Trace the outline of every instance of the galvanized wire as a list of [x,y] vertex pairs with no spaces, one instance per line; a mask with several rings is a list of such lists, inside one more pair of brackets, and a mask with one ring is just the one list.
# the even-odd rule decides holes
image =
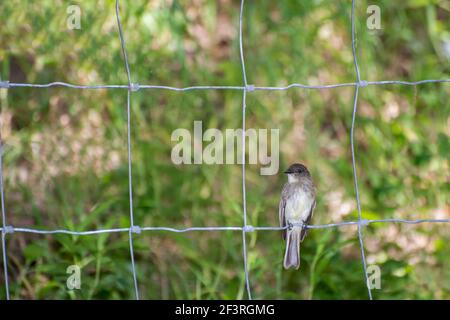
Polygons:
[[[273,86],[254,86],[252,90],[259,91],[286,91],[290,89],[300,88],[301,89],[330,89],[344,87],[354,87],[359,85],[360,87],[378,85],[402,85],[415,86],[423,84],[436,83],[450,83],[450,79],[426,79],[428,80],[412,81],[386,80],[384,81],[361,81],[361,83],[343,83],[323,85],[309,85],[297,83],[290,84],[286,86],[277,87]],[[64,82],[54,82],[42,84],[24,83],[13,83],[5,81],[0,83],[0,88],[18,88],[22,87],[35,88],[65,87],[75,89],[88,89],[92,90],[101,89],[124,89],[128,90],[129,86],[125,84],[117,85],[77,85]],[[243,90],[248,90],[248,88],[241,86],[207,86],[207,85],[183,87],[177,87],[161,85],[152,85],[132,84],[136,86],[135,89],[162,90],[181,92],[201,90],[232,90],[236,91]]]
[[8,261],[6,243],[6,232],[3,231],[6,230],[7,222],[5,204],[4,191],[3,168],[3,162],[4,146],[1,133],[0,131],[0,193],[2,225],[1,235],[2,255],[4,274],[5,281],[6,299],[8,300],[10,299],[9,284],[8,265]]
[[[200,227],[175,228],[171,227],[151,227],[153,226],[144,227],[134,226],[134,228],[123,228],[101,229],[85,231],[81,231],[61,229],[46,230],[42,229],[17,227],[10,226],[0,227],[0,231],[6,234],[20,233],[47,234],[61,234],[85,236],[88,235],[95,235],[109,233],[123,233],[127,232],[140,233],[146,231],[158,231],[178,233],[182,233],[200,231],[244,231],[247,233],[258,231],[280,231],[288,229],[289,226],[284,227],[264,226],[255,226],[247,225],[246,227],[240,226],[222,226]],[[430,223],[450,223],[450,219],[419,219],[415,220],[399,219],[371,219],[367,220],[363,219],[362,220],[352,221],[346,221],[342,222],[318,225],[309,225],[291,224],[294,226],[302,226],[308,229],[324,229],[357,225],[366,226],[371,224],[384,223],[417,224]]]
[[[370,224],[381,223],[397,223],[410,224],[433,223],[449,223],[450,219],[420,219],[416,220],[398,219],[379,219],[367,220],[362,217],[357,175],[354,136],[359,90],[367,86],[400,85],[414,86],[431,83],[450,83],[450,79],[430,79],[415,81],[389,80],[377,81],[366,81],[361,79],[356,50],[356,41],[355,12],[356,0],[352,0],[351,17],[351,30],[352,52],[356,78],[356,82],[319,85],[311,85],[295,83],[280,87],[270,86],[256,86],[248,84],[245,66],[243,43],[243,26],[244,0],[240,1],[239,22],[239,50],[243,81],[243,86],[215,86],[205,85],[182,87],[177,87],[162,85],[137,84],[132,82],[131,74],[124,35],[120,17],[119,0],[116,0],[115,10],[128,84],[77,85],[59,81],[41,84],[25,83],[12,83],[8,81],[0,81],[0,89],[29,88],[40,88],[63,87],[72,89],[103,90],[127,89],[127,137],[129,206],[130,228],[123,228],[103,229],[83,231],[60,229],[47,230],[43,229],[16,227],[8,225],[6,217],[5,200],[3,178],[3,142],[0,134],[0,186],[2,227],[0,226],[6,298],[10,300],[10,294],[6,240],[8,234],[17,233],[28,233],[45,235],[62,234],[85,236],[114,233],[128,233],[129,239],[131,265],[136,299],[139,299],[139,294],[133,244],[133,234],[139,234],[143,232],[171,232],[175,233],[196,232],[241,231],[242,237],[245,286],[248,298],[252,299],[247,252],[246,234],[250,232],[265,231],[282,231],[289,227],[259,226],[249,225],[247,219],[246,192],[246,159],[245,154],[246,144],[245,140],[246,124],[246,104],[247,92],[258,91],[284,91],[297,88],[318,90],[351,87],[355,88],[350,136],[353,178],[357,205],[358,221],[348,221],[319,225],[301,225],[308,229],[322,229],[357,225],[358,235],[365,280],[368,291],[369,299],[373,299],[368,281],[367,268],[365,257],[362,228]],[[147,226],[141,227],[134,224],[131,137],[131,96],[133,91],[142,90],[166,90],[178,92],[184,92],[202,90],[242,90],[242,202],[243,226],[219,226],[178,228],[158,226]]]
[[[361,205],[360,201],[358,184],[357,177],[356,158],[355,154],[354,137],[355,122],[357,110],[359,90],[361,82],[360,72],[358,64],[356,49],[355,5],[356,0],[352,0],[351,19],[351,29],[352,49],[352,53],[353,57],[357,83],[355,87],[354,100],[352,116],[350,139],[351,145],[351,153],[353,176],[357,206],[357,209],[359,221],[362,221]],[[360,246],[361,255],[365,279],[369,297],[370,300],[372,300],[372,295],[367,273],[367,267],[364,248],[363,237],[362,225],[358,223],[358,238]]]
[[133,198],[132,168],[131,139],[131,93],[133,89],[129,64],[125,41],[123,34],[122,26],[120,18],[119,4],[119,0],[116,0],[116,14],[117,22],[121,44],[122,54],[123,52],[125,66],[127,74],[128,83],[127,100],[127,146],[128,168],[128,178],[129,200],[129,208],[130,224],[129,241],[130,255],[133,280],[135,291],[135,296],[136,300],[139,300],[139,293],[135,263],[134,254],[133,239],[133,235],[132,231],[134,227]]
[[[242,160],[242,177],[243,219],[243,227],[242,238],[243,248],[244,270],[245,284],[246,286],[248,299],[251,300],[252,298],[250,286],[247,257],[248,253],[247,254],[246,234],[245,229],[247,225],[247,217],[246,194],[246,144],[245,134],[246,130],[246,100],[247,90],[242,90],[242,142],[241,144],[242,148],[241,152]],[[239,46],[241,67],[242,69],[244,87],[247,88],[248,86],[246,72],[245,67],[245,63],[243,47],[243,34],[242,36],[243,28],[243,18],[244,4],[245,0],[241,0],[240,6],[239,23]]]

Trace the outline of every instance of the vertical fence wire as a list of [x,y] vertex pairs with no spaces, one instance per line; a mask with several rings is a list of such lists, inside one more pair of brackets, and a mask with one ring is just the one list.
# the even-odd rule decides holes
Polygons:
[[372,300],[372,295],[370,285],[368,281],[367,269],[363,239],[363,234],[362,230],[363,224],[361,223],[363,220],[361,211],[361,207],[358,184],[354,141],[354,136],[355,122],[357,111],[358,99],[360,84],[361,86],[360,72],[357,60],[356,45],[356,41],[355,10],[356,0],[352,0],[351,17],[351,30],[352,52],[357,81],[356,83],[354,97],[352,116],[350,139],[351,145],[351,153],[352,163],[353,177],[359,222],[358,227],[358,236],[360,247],[362,261],[364,274],[365,279],[369,297],[370,300]]
[[132,171],[132,161],[131,138],[131,93],[133,89],[129,64],[126,48],[125,39],[124,39],[122,26],[120,18],[119,4],[119,0],[116,0],[116,12],[117,22],[121,44],[121,47],[124,59],[125,66],[127,74],[128,83],[127,98],[127,140],[128,174],[129,212],[130,220],[129,239],[130,255],[133,279],[135,291],[135,298],[139,301],[139,291],[135,263],[134,254],[133,237],[133,233],[135,229],[134,221],[133,204]]
[[10,298],[9,282],[8,265],[8,260],[6,244],[6,238],[7,222],[5,204],[4,188],[3,173],[3,164],[4,146],[1,133],[2,127],[0,122],[0,193],[2,224],[1,240],[2,250],[3,269],[4,273],[5,285],[5,291],[6,299],[9,300]]

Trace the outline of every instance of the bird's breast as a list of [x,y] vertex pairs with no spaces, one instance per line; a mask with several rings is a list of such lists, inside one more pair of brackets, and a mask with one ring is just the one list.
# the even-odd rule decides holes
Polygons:
[[296,189],[298,190],[293,190],[288,197],[286,203],[285,212],[285,216],[287,220],[292,222],[296,220],[302,221],[306,220],[310,213],[311,208],[313,204],[314,200],[311,194],[306,192],[300,188]]

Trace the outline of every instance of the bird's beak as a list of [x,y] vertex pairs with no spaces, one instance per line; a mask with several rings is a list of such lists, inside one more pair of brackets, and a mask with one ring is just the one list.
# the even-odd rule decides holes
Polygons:
[[289,174],[293,172],[291,171],[288,169],[284,171],[284,174]]

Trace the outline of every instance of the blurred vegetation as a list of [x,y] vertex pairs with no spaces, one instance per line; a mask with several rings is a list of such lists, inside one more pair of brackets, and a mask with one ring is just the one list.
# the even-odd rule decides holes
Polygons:
[[[4,169],[7,219],[9,225],[47,229],[64,228],[78,231],[129,226],[128,186],[126,150],[126,90],[79,90],[57,87],[45,89],[19,88],[0,90],[1,130],[6,147]],[[450,92],[449,84],[426,84],[418,86],[371,86],[361,89],[356,124],[356,155],[364,218],[449,218]],[[204,128],[239,128],[241,124],[241,91],[193,91],[182,93],[159,90],[142,90],[132,94],[132,133],[135,224],[142,226],[242,226],[241,166],[175,165],[170,161],[172,131],[177,128],[193,129],[193,120],[202,120]],[[13,82],[46,83],[58,80],[76,84],[127,84],[114,10],[114,1],[12,0],[0,2],[0,79]],[[133,82],[184,87],[192,85],[242,85],[242,79],[238,53],[238,29],[239,1],[226,0],[156,1],[122,1],[121,13]],[[249,83],[261,86],[283,86],[291,83],[318,84],[353,82],[355,77],[351,51],[350,19],[351,1],[248,0],[244,9],[244,49]],[[353,220],[357,217],[352,176],[349,136],[354,88],[321,90],[293,89],[281,92],[256,91],[248,94],[247,128],[280,128],[280,171],[294,161],[308,164],[318,188],[318,203],[314,218],[314,224]],[[17,233],[7,236],[11,293],[13,299],[130,299],[134,297],[127,234],[106,234],[93,236],[39,235]],[[363,80],[394,80],[450,79],[450,3],[444,0],[366,1],[357,1],[357,52]],[[245,299],[241,235],[237,232],[194,232],[179,234],[162,232],[145,232],[134,237],[139,287],[144,299]],[[302,247],[302,268],[298,271],[282,271],[283,245],[279,232],[255,232],[248,234],[249,269],[254,299],[367,299],[356,230],[353,226],[336,229],[311,230]],[[376,299],[450,299],[450,268],[449,227],[444,224],[399,225],[377,224],[363,229],[368,263],[380,266],[382,274],[381,289],[372,291]],[[279,195],[285,176],[260,176],[258,165],[247,165],[247,202],[249,223],[255,226],[277,225]],[[82,266],[82,290],[66,290],[66,268],[74,263]],[[381,30],[367,30],[367,6],[374,3],[381,8]],[[81,30],[69,30],[66,25],[68,5],[81,6]],[[5,298],[3,271],[0,275],[0,298]]]

